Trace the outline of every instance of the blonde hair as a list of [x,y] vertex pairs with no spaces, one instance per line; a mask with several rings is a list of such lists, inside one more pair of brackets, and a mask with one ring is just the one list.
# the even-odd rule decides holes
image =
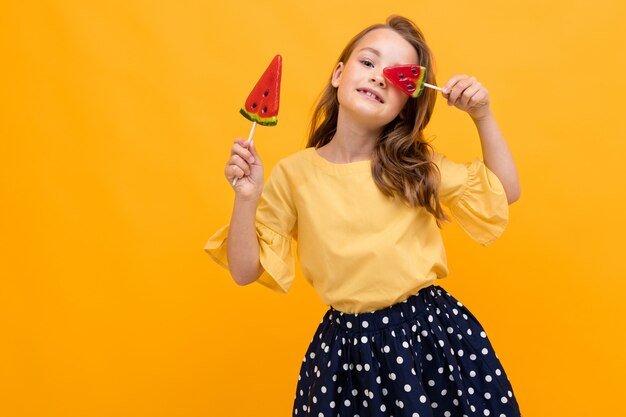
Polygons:
[[[422,206],[435,217],[438,227],[442,227],[440,222],[449,220],[440,203],[438,193],[440,174],[437,166],[432,160],[434,151],[431,145],[426,142],[423,131],[431,117],[436,98],[436,91],[426,88],[417,99],[410,98],[398,116],[385,127],[375,145],[372,157],[372,175],[376,185],[384,195],[391,197],[399,197],[412,207]],[[376,24],[366,28],[351,39],[341,54],[337,62],[346,63],[358,42],[371,31],[385,28],[394,30],[410,43],[417,50],[418,64],[427,68],[425,81],[430,84],[436,84],[433,68],[433,58],[420,29],[410,20],[401,16],[390,16],[384,24]],[[339,106],[336,89],[330,81],[320,96],[315,107],[311,122],[307,147],[320,147],[330,142],[336,131]]]

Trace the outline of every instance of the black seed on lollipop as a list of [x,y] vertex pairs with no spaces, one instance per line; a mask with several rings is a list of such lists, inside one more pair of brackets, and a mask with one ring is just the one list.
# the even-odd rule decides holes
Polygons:
[[414,68],[411,70],[414,75],[417,75],[418,73],[418,71]]
[[404,74],[400,73],[399,76],[399,77],[401,80],[405,78]]
[[262,113],[266,113],[267,111],[267,106],[264,106],[262,110]]
[[407,89],[410,91],[414,90],[415,87],[411,84],[409,84],[408,86],[407,84]]
[[253,103],[251,107],[254,109],[257,107],[257,103]]
[[269,94],[269,90],[265,90],[265,93],[264,91],[263,96],[267,97]]

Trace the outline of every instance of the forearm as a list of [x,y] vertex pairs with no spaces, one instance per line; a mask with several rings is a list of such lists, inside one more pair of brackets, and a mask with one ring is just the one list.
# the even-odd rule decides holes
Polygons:
[[521,191],[518,174],[512,155],[503,134],[500,129],[494,116],[489,110],[484,116],[473,120],[477,128],[480,137],[483,159],[488,168],[497,175],[505,190],[509,204],[513,203],[519,199]]
[[256,216],[257,200],[250,201],[236,197],[233,209],[229,230],[227,252],[229,269],[232,277],[239,285],[246,285],[256,281],[264,271],[259,261],[260,251],[259,244],[256,233]]

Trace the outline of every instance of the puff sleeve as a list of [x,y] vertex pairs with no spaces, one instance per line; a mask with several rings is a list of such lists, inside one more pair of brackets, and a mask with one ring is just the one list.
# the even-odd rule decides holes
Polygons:
[[508,222],[509,213],[508,202],[503,186],[498,177],[478,158],[466,163],[457,163],[450,160],[441,154],[435,153],[434,161],[440,169],[441,179],[439,194],[441,202],[449,208],[453,217],[462,229],[475,241],[483,246],[487,246],[496,241],[502,234]]
[[[295,276],[295,257],[293,243],[296,236],[296,212],[285,168],[279,162],[272,171],[264,187],[256,212],[256,232],[260,248],[260,262],[265,270],[256,282],[261,284],[275,291],[285,293],[289,290]],[[206,253],[221,266],[228,269],[227,248],[228,225],[225,225],[209,238],[204,248]]]

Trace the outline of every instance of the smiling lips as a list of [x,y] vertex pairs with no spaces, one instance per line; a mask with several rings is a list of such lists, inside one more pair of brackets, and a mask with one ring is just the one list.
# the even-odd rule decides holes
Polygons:
[[357,89],[357,92],[366,96],[381,103],[385,103],[384,102],[380,96],[374,91],[366,88],[367,89]]

